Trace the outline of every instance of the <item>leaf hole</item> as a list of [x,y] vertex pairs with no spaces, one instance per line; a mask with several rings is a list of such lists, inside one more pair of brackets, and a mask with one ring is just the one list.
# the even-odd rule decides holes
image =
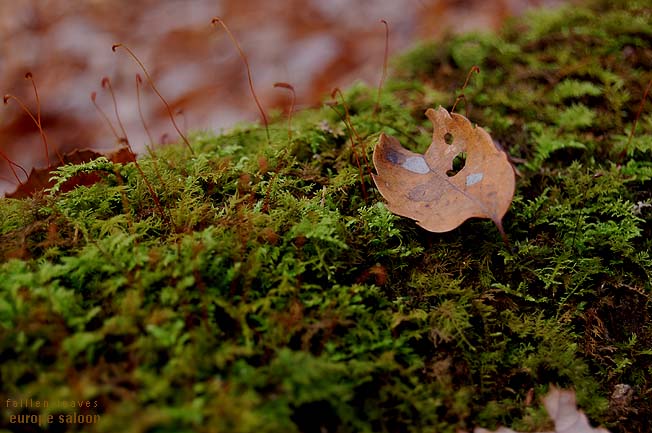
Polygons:
[[453,160],[452,165],[452,169],[447,171],[446,174],[449,177],[455,176],[457,173],[463,169],[466,163],[466,159],[467,157],[466,152],[462,152],[455,156]]
[[446,144],[451,145],[453,142],[454,137],[453,136],[450,132],[447,132],[444,136],[444,140]]

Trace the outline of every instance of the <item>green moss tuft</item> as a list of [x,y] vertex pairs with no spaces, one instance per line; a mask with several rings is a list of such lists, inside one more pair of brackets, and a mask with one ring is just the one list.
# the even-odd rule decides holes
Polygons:
[[[90,400],[101,422],[88,426],[69,424],[66,431],[395,432],[450,432],[502,425],[529,431],[545,430],[547,419],[537,400],[551,384],[577,389],[579,403],[593,421],[619,432],[645,432],[652,407],[652,240],[652,117],[646,104],[631,141],[630,132],[650,74],[651,11],[645,2],[601,2],[590,6],[541,11],[495,35],[466,35],[420,46],[398,59],[380,100],[380,112],[373,114],[377,91],[357,84],[344,93],[356,135],[352,135],[341,104],[294,113],[291,141],[283,118],[270,124],[271,145],[259,125],[243,124],[220,136],[201,131],[191,138],[195,157],[182,145],[163,146],[138,161],[161,204],[161,212],[135,164],[113,164],[102,158],[83,165],[60,167],[57,186],[81,171],[100,172],[102,181],[61,193],[56,189],[25,200],[0,200],[0,344],[2,394],[14,400]],[[465,91],[471,120],[486,128],[518,163],[519,177],[514,202],[503,223],[512,247],[506,248],[490,221],[471,220],[451,233],[432,234],[389,212],[371,182],[369,161],[380,132],[396,136],[412,150],[424,151],[431,139],[424,109],[440,104],[451,105],[472,64],[482,68]],[[11,429],[9,415],[36,411],[4,407],[0,428]],[[626,402],[610,397],[624,383],[634,390]],[[42,413],[71,413],[73,408],[49,409]]]

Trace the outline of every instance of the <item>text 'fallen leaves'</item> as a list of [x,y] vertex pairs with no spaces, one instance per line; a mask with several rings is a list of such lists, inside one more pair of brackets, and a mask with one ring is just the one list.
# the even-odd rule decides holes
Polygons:
[[511,203],[515,188],[515,175],[506,153],[496,147],[488,133],[483,129],[474,125],[465,117],[440,107],[436,110],[428,109],[426,114],[434,126],[432,143],[423,155],[407,150],[393,137],[382,134],[374,150],[373,160],[377,173],[373,175],[374,182],[382,196],[386,199],[389,210],[396,214],[414,219],[423,228],[432,232],[444,232],[452,230],[471,217],[491,218],[506,240],[501,221]]

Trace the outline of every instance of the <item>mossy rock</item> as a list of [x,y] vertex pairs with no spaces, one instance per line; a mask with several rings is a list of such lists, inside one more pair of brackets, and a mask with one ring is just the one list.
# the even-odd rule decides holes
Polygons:
[[[525,431],[543,431],[550,425],[538,400],[551,384],[576,390],[579,404],[592,421],[616,432],[648,432],[652,409],[652,192],[652,111],[644,104],[634,135],[630,135],[647,84],[652,78],[652,10],[647,2],[618,1],[534,13],[496,35],[463,35],[421,45],[397,60],[376,112],[376,90],[357,84],[344,93],[355,135],[348,128],[342,104],[294,113],[290,138],[285,120],[278,114],[270,125],[270,143],[260,125],[245,124],[226,134],[197,133],[190,138],[194,155],[182,144],[156,148],[154,155],[126,165],[101,160],[58,168],[60,183],[82,171],[101,172],[102,181],[65,192],[42,192],[29,199],[0,200],[0,373],[3,431],[39,431],[37,426],[11,423],[11,415],[54,415],[46,431],[127,432],[448,432],[503,425]],[[472,64],[481,68],[464,91],[470,119],[488,130],[518,164],[517,192],[504,224],[511,246],[506,248],[492,222],[472,219],[448,234],[429,233],[387,210],[371,179],[370,156],[381,131],[395,136],[414,150],[423,151],[431,141],[424,109],[442,104],[450,107]],[[99,415],[98,423],[57,423],[59,414]],[[14,408],[13,403],[31,399],[49,408]],[[90,402],[91,407],[75,407],[72,402]]]

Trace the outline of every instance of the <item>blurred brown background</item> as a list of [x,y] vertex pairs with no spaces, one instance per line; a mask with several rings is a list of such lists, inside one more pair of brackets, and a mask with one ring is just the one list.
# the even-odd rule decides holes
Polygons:
[[[390,53],[401,51],[418,39],[440,37],[447,32],[496,29],[509,15],[519,15],[532,6],[554,7],[564,0],[300,0],[7,0],[0,3],[0,92],[20,96],[33,111],[36,107],[31,85],[24,77],[27,70],[32,72],[39,90],[42,107],[42,121],[49,139],[51,163],[55,161],[54,147],[64,152],[79,148],[92,148],[108,151],[115,149],[116,140],[91,103],[90,94],[96,90],[98,103],[115,123],[109,94],[101,88],[102,77],[109,77],[115,90],[121,116],[135,151],[142,151],[147,140],[137,111],[135,81],[137,67],[124,51],[113,53],[110,46],[119,41],[129,46],[147,66],[159,89],[178,114],[176,118],[182,129],[221,129],[241,120],[258,119],[258,113],[247,86],[246,72],[236,50],[224,31],[210,26],[212,16],[221,16],[239,40],[249,59],[257,92],[265,109],[288,105],[288,92],[273,88],[273,82],[284,81],[295,86],[299,108],[315,104],[335,86],[343,87],[358,79],[376,85],[382,73],[385,30],[379,19],[388,20],[390,28]],[[14,101],[0,108],[0,149],[28,171],[33,167],[46,167],[47,163],[37,129]],[[143,113],[156,142],[167,134],[172,141],[177,139],[163,106],[148,86],[143,89]],[[5,161],[0,158],[0,193],[15,189],[17,182]]]

